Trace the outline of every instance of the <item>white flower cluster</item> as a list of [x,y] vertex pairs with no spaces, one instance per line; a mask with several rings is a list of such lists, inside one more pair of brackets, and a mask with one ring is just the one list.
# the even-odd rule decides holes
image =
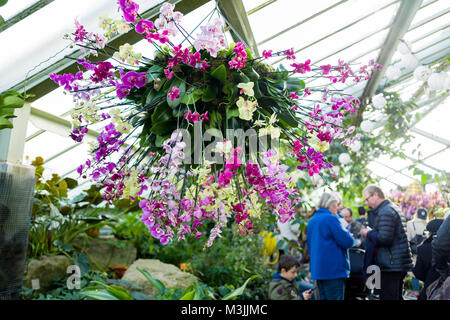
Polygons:
[[125,44],[120,46],[119,48],[119,52],[115,52],[113,55],[113,59],[114,58],[121,61],[121,62],[125,62],[130,65],[134,65],[139,63],[137,62],[142,58],[142,54],[140,53],[135,53],[131,50],[133,50],[133,46],[127,43]]
[[110,18],[107,14],[104,15],[99,17],[98,26],[107,32],[104,35],[106,38],[111,39],[112,35],[121,34],[128,32],[130,28],[129,24],[123,19],[114,19]]

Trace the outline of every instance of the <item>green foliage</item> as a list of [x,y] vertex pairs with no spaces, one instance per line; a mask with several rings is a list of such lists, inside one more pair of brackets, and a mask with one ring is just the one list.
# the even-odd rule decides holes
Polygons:
[[[175,288],[166,288],[162,282],[152,277],[149,272],[138,268],[137,270],[143,274],[149,282],[157,288],[158,293],[152,298],[158,300],[208,300],[215,299],[214,290],[203,283],[199,282],[193,284],[185,289]],[[83,296],[97,300],[134,300],[135,298],[130,291],[120,286],[112,285],[108,285],[99,281],[90,281],[99,286],[92,286],[84,288],[80,293]],[[249,282],[259,276],[255,275],[246,280],[242,286],[235,290],[223,296],[221,299],[226,300],[236,299],[243,294],[245,289]]]
[[[68,191],[77,187],[78,183],[74,179],[68,178],[61,178],[57,174],[53,174],[51,179],[44,180],[44,162],[42,157],[37,157],[31,164],[36,168],[35,173],[36,179],[30,230],[29,231],[28,257],[38,257],[60,253],[68,255],[76,251],[71,242],[78,237],[88,237],[87,233],[92,230],[99,229],[109,223],[111,219],[116,218],[115,214],[121,211],[110,209],[108,206],[104,208],[97,206],[104,201],[97,187],[91,186],[80,194],[71,199],[68,198]],[[128,200],[126,210],[136,208],[135,204],[131,205]]]
[[[8,128],[13,128],[12,123],[7,119],[15,118],[14,109],[23,107],[25,100],[26,96],[23,95],[18,92],[14,91],[7,91],[0,94],[0,130]],[[2,17],[0,17],[0,25],[4,22]]]
[[87,287],[92,281],[98,282],[102,282],[107,281],[108,274],[103,272],[97,271],[90,271],[87,273],[81,275],[80,282],[80,289],[69,289],[67,285],[67,281],[71,275],[66,276],[55,280],[52,286],[48,291],[44,292],[35,291],[30,288],[23,286],[21,294],[24,300],[80,300],[85,299],[85,295],[81,293],[83,289]]

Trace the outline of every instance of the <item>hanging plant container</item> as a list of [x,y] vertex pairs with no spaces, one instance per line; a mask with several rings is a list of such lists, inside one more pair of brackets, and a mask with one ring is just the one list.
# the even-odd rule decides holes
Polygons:
[[16,165],[4,162],[0,162],[0,300],[19,299],[23,280],[28,241],[28,232],[30,224],[31,212],[35,180],[34,171],[34,167]]

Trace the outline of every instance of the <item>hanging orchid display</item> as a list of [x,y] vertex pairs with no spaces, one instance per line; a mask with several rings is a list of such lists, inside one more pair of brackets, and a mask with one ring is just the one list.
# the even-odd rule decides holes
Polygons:
[[[187,32],[181,25],[182,15],[169,3],[162,4],[158,18],[154,21],[142,19],[138,13],[139,5],[129,0],[119,0],[118,4],[125,20],[114,20],[102,16],[99,24],[106,32],[102,35],[90,33],[77,21],[72,39],[80,48],[107,57],[106,61],[92,62],[79,58],[77,62],[87,70],[76,74],[50,75],[52,79],[73,95],[77,105],[72,114],[74,128],[70,137],[80,143],[88,131],[88,126],[103,121],[107,122],[96,141],[91,143],[90,158],[76,170],[84,178],[89,178],[103,186],[103,198],[109,201],[120,198],[139,200],[143,221],[153,236],[165,244],[191,237],[202,237],[201,225],[211,225],[206,246],[211,246],[216,237],[220,237],[222,229],[236,223],[241,234],[252,233],[252,222],[265,213],[275,214],[282,223],[291,218],[300,199],[293,173],[282,162],[289,156],[297,161],[297,169],[305,171],[311,176],[321,174],[332,167],[323,154],[333,140],[341,140],[348,146],[360,138],[352,135],[354,128],[342,128],[342,122],[345,112],[355,113],[360,100],[332,88],[338,82],[367,80],[373,71],[382,68],[373,61],[357,69],[339,59],[337,66],[325,65],[313,66],[310,59],[299,63],[292,49],[276,52],[265,49],[261,57],[254,57],[243,42],[226,44],[220,12],[216,9],[210,14],[219,13],[219,17],[201,26],[197,34]],[[144,57],[128,44],[112,49],[105,41],[116,33],[125,32],[132,28],[144,38],[156,51],[154,58]],[[290,71],[281,66],[276,69],[263,61],[275,56],[284,57],[289,64]],[[310,77],[327,79],[328,84],[320,87],[308,87],[305,81]],[[171,39],[180,34],[186,39],[182,44],[175,45]],[[322,91],[322,99],[315,101],[308,96],[315,91]]]

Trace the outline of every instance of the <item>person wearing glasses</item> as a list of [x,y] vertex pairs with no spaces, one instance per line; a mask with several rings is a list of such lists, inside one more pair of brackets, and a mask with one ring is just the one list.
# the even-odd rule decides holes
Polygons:
[[369,259],[371,263],[377,265],[381,271],[381,277],[380,300],[403,300],[403,281],[408,271],[411,271],[413,267],[412,255],[406,233],[406,218],[399,208],[389,200],[385,198],[383,191],[377,185],[368,185],[363,191],[364,202],[370,207],[374,217],[374,223],[373,228],[367,227],[360,231],[361,236],[367,239],[367,243],[373,244],[373,250],[367,250],[365,253],[373,255]]

